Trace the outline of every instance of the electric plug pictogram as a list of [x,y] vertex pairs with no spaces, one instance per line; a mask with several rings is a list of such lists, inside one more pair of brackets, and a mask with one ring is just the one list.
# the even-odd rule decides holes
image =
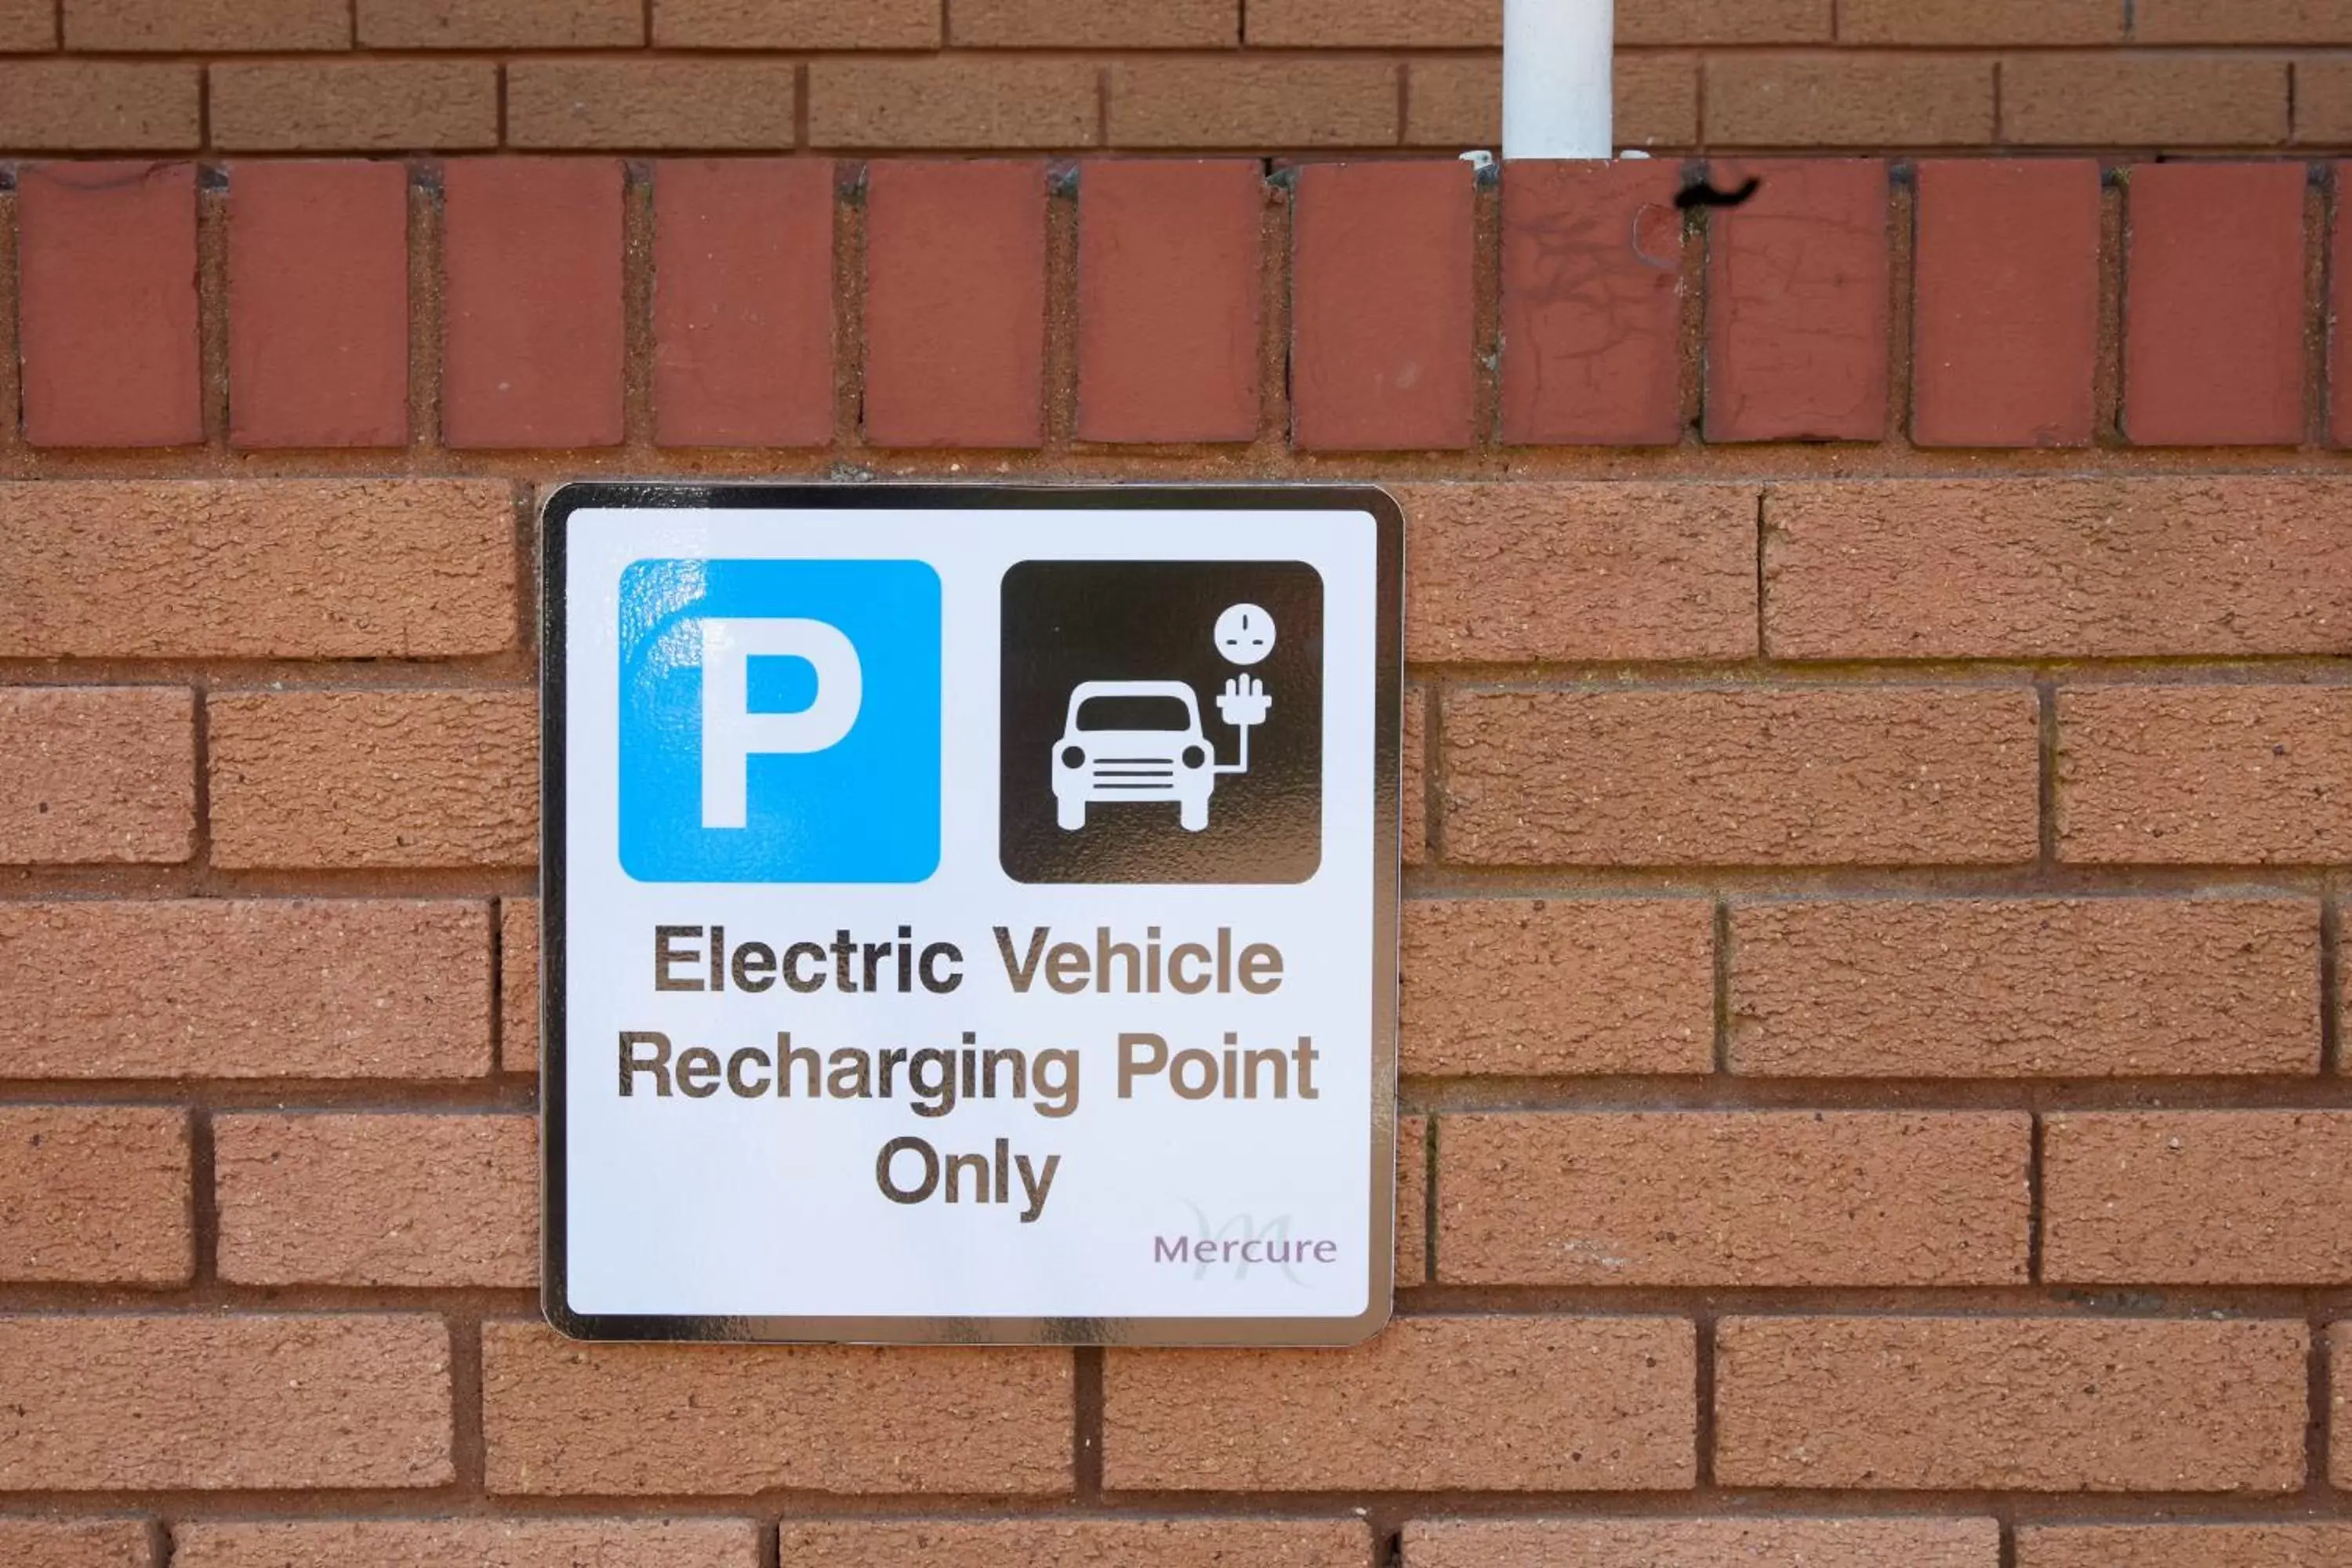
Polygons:
[[1262,681],[1254,676],[1242,675],[1228,679],[1215,701],[1219,713],[1228,725],[1244,730],[1264,724],[1273,701]]

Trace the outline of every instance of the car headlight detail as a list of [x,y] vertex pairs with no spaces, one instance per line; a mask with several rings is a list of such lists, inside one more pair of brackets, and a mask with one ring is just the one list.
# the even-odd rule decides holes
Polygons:
[[1208,759],[1205,750],[1198,745],[1188,745],[1182,750],[1181,758],[1183,765],[1189,769],[1197,769],[1204,765]]
[[1064,766],[1072,769],[1078,769],[1086,764],[1086,753],[1080,746],[1074,744],[1064,747],[1060,753],[1060,759]]

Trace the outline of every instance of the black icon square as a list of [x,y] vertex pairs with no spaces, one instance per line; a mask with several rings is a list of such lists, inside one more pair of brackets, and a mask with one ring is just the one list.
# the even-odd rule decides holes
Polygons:
[[1310,879],[1320,866],[1323,627],[1321,575],[1303,562],[1034,562],[1016,563],[1003,578],[999,858],[1007,875],[1023,883],[1295,884]]

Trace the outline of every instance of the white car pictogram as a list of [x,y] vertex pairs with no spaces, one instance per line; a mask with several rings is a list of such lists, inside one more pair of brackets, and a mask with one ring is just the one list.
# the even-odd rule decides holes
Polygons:
[[1063,736],[1054,744],[1053,780],[1058,827],[1072,831],[1085,826],[1087,805],[1094,802],[1178,801],[1181,826],[1189,832],[1205,830],[1216,772],[1213,752],[1203,735],[1196,697],[1191,686],[1179,681],[1087,681],[1072,690]]

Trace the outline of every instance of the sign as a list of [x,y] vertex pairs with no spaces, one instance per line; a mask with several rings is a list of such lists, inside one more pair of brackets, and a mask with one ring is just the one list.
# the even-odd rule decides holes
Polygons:
[[1387,496],[1365,488],[699,487],[575,483],[556,492],[543,513],[544,1300],[551,1322],[576,1337],[1102,1343],[1343,1343],[1366,1338],[1388,1317],[1392,1258],[1402,521]]

